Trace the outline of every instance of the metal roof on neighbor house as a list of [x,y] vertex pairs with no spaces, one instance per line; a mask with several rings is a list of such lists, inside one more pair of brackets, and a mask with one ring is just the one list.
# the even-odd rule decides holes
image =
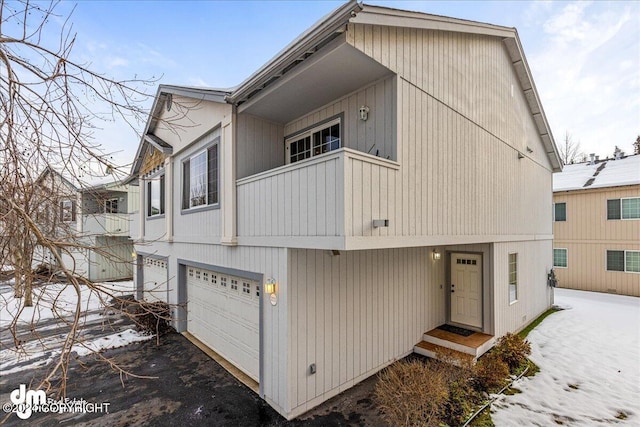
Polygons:
[[553,192],[565,191],[633,185],[640,185],[640,155],[633,155],[618,160],[610,159],[603,160],[593,164],[589,162],[569,165],[565,165],[563,171],[553,174]]

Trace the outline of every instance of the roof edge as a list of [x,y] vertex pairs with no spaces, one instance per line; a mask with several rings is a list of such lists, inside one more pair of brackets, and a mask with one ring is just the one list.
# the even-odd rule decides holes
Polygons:
[[326,15],[295,39],[260,68],[239,85],[227,98],[228,102],[235,104],[243,98],[248,96],[256,87],[266,83],[271,77],[275,73],[285,68],[296,59],[304,54],[309,49],[321,43],[322,41],[348,22],[353,16],[362,10],[362,4],[355,0],[351,0],[335,9],[335,10]]

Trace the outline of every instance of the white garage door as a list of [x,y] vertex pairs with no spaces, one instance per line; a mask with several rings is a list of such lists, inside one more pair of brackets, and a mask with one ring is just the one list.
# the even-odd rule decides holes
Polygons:
[[150,257],[143,257],[143,285],[144,293],[143,297],[145,300],[150,302],[161,301],[167,302],[167,266],[166,261],[152,258]]
[[259,358],[259,299],[260,287],[258,282],[213,271],[187,266],[188,326],[188,331],[211,348],[258,382]]

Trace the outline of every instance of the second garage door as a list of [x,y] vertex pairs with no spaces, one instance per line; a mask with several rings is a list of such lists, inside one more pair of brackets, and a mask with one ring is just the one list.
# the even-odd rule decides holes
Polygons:
[[167,268],[166,261],[149,257],[145,257],[143,260],[143,279],[144,299],[149,302],[162,301],[167,302]]
[[208,346],[258,382],[259,360],[259,305],[260,291],[259,282],[214,271],[187,266],[188,331]]

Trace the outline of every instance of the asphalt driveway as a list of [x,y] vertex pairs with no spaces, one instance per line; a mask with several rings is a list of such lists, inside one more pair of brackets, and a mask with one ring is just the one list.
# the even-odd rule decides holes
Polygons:
[[[20,420],[14,413],[5,421],[8,426],[26,425],[121,426],[151,425],[156,426],[356,426],[385,425],[372,402],[372,392],[376,377],[367,380],[324,404],[297,420],[289,423],[255,394],[180,334],[171,333],[162,337],[159,347],[155,339],[105,351],[104,354],[120,366],[137,375],[157,377],[156,379],[145,379],[120,375],[107,364],[93,355],[76,359],[70,367],[67,397],[80,399],[97,404],[107,402],[109,413],[61,414],[35,413],[27,420]],[[2,376],[0,380],[0,403],[9,403],[9,393],[21,384],[37,383],[45,371],[41,368]]]

